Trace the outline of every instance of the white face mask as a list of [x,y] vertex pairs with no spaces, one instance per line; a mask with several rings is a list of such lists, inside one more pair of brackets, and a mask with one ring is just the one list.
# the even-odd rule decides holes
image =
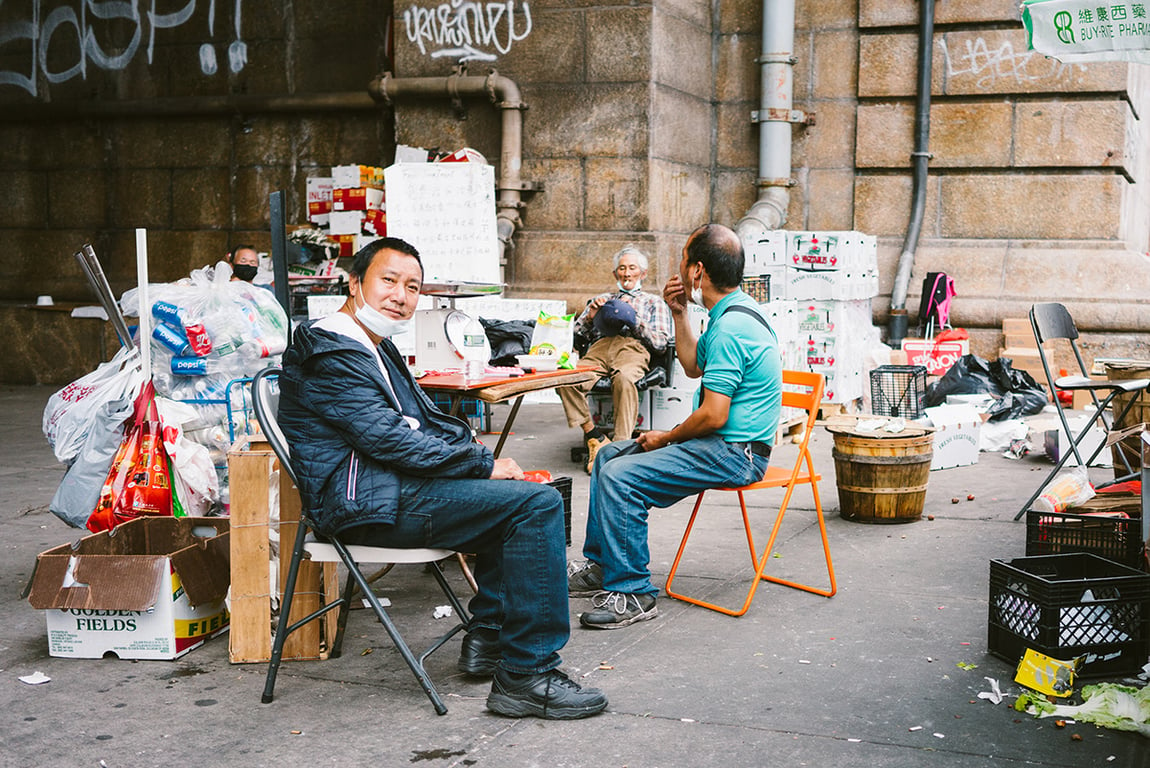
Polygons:
[[698,287],[692,285],[690,293],[690,301],[696,305],[705,307],[703,300],[703,294],[701,284],[701,278]]
[[637,281],[632,288],[625,288],[621,282],[617,281],[617,287],[619,291],[631,294],[637,293],[641,291],[641,281]]
[[383,314],[369,305],[365,302],[362,306],[356,305],[355,317],[363,326],[376,335],[387,338],[406,332],[411,325],[412,319],[400,320],[395,320]]

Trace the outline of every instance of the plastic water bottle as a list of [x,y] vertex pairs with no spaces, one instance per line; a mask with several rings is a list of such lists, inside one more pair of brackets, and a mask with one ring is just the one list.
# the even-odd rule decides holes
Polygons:
[[470,381],[480,380],[483,376],[485,367],[488,361],[486,347],[486,336],[484,328],[478,318],[473,316],[465,327],[464,332],[462,355],[464,360],[464,372],[465,380]]

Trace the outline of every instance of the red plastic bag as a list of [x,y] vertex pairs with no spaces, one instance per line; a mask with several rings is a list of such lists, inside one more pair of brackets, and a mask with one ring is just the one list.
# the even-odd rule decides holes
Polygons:
[[163,426],[156,409],[154,385],[149,381],[143,388],[136,401],[133,419],[115,456],[104,484],[96,507],[86,524],[89,531],[96,532],[112,529],[119,523],[141,516],[171,516],[173,512],[173,496],[168,457],[163,442]]

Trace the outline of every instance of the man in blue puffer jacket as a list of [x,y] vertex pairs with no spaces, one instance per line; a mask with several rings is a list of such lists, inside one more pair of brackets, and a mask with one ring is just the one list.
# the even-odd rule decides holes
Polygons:
[[503,715],[569,719],[594,715],[607,707],[607,698],[597,689],[584,689],[558,670],[560,650],[570,637],[562,498],[551,486],[523,481],[523,472],[513,459],[494,459],[489,449],[474,441],[469,425],[438,410],[412,379],[390,336],[408,329],[422,287],[423,269],[416,249],[401,239],[385,238],[371,243],[355,255],[350,278],[350,296],[339,312],[299,328],[283,358],[279,420],[296,460],[302,498],[319,534],[338,535],[345,543],[397,547],[436,547],[476,553],[475,575],[479,590],[469,605],[474,618],[463,641],[459,669],[468,674],[494,677],[487,707]]

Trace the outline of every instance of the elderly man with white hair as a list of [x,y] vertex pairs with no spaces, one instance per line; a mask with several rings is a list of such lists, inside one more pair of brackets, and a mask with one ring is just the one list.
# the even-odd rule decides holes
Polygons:
[[[616,290],[600,294],[591,299],[575,323],[574,333],[589,339],[591,343],[581,361],[599,365],[611,379],[614,408],[614,438],[629,439],[636,426],[639,396],[636,384],[649,370],[652,356],[664,352],[672,338],[673,328],[669,309],[661,296],[640,290],[648,269],[648,257],[634,245],[627,245],[614,255],[612,273],[616,283]],[[587,403],[587,394],[594,385],[594,381],[558,389],[570,427],[581,427],[589,454],[587,467],[589,473],[599,448],[610,442],[606,434],[593,423]]]

